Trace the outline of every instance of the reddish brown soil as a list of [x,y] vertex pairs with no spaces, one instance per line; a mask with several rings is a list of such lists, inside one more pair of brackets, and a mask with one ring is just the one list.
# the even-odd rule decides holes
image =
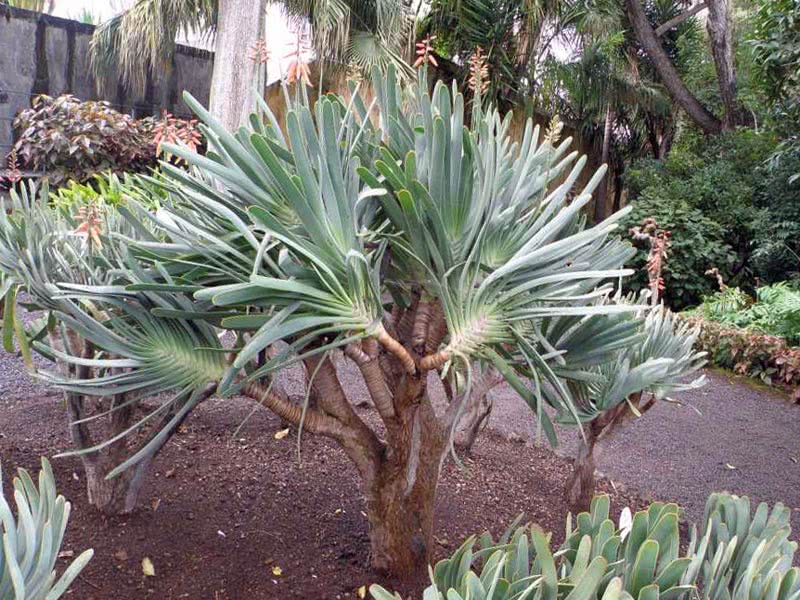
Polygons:
[[[156,461],[137,513],[125,518],[101,519],[86,503],[81,473],[76,459],[55,459],[54,464],[60,491],[74,503],[64,551],[76,553],[91,546],[97,554],[67,597],[83,600],[196,599],[228,600],[357,598],[357,588],[377,581],[419,599],[424,582],[387,582],[370,572],[364,504],[355,470],[337,446],[311,435],[304,438],[299,462],[295,434],[276,441],[279,421],[264,410],[251,418],[234,440],[230,437],[249,411],[251,405],[235,400],[212,400],[196,411]],[[437,505],[436,558],[451,553],[464,537],[488,529],[499,534],[520,512],[553,532],[557,542],[562,538],[566,509],[560,495],[569,464],[548,450],[488,433],[480,438],[473,456],[461,470],[450,462],[442,478]],[[57,396],[37,396],[0,402],[0,456],[8,478],[11,464],[36,469],[40,455],[52,455],[68,447],[62,410]],[[641,501],[619,490],[611,490],[616,511],[623,505],[639,506]],[[155,567],[155,577],[143,576],[142,559],[149,558]]]

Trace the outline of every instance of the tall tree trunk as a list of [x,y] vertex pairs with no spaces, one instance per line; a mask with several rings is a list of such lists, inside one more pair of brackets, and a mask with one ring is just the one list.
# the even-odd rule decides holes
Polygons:
[[[599,185],[595,199],[594,222],[598,223],[604,220],[607,216],[607,197],[609,177],[609,171],[607,170],[605,175]],[[610,157],[610,151],[611,135],[613,122],[610,104],[606,110],[601,156],[601,164],[608,165]]]
[[650,24],[639,0],[625,0],[630,23],[638,40],[653,63],[659,77],[675,101],[682,107],[692,120],[708,134],[718,134],[722,128],[722,124],[691,92],[685,85],[664,49]]
[[708,13],[707,28],[716,69],[721,98],[724,109],[723,129],[730,130],[742,123],[742,112],[737,102],[737,86],[733,39],[733,24],[732,9],[730,0],[707,0]]
[[623,175],[624,171],[624,167],[621,167],[614,172],[614,193],[612,214],[618,212],[622,207],[622,203],[624,187]]
[[217,27],[213,74],[211,83],[210,112],[230,130],[236,130],[248,116],[255,105],[253,89],[258,67],[248,56],[250,49],[256,41],[264,37],[265,25],[266,0],[220,0]]

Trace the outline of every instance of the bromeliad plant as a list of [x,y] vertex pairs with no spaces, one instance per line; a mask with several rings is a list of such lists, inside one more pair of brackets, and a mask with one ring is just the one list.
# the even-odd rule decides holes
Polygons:
[[[213,392],[248,396],[298,428],[336,440],[358,469],[367,501],[373,566],[400,575],[424,566],[431,546],[434,502],[441,466],[480,374],[496,372],[530,404],[546,437],[556,443],[551,414],[576,424],[583,417],[570,382],[585,382],[586,370],[617,358],[617,351],[640,342],[644,324],[631,305],[606,301],[618,279],[631,272],[623,267],[633,249],[613,234],[625,211],[589,228],[582,212],[603,175],[602,169],[576,190],[586,159],[568,151],[570,140],[558,141],[558,126],[543,134],[529,122],[519,142],[509,139],[510,118],[476,104],[466,115],[463,95],[439,82],[431,94],[423,71],[417,86],[402,88],[392,70],[374,74],[371,100],[354,84],[348,98],[327,95],[311,106],[300,83],[284,123],[279,124],[264,101],[247,126],[230,133],[190,96],[186,98],[203,123],[207,155],[165,144],[165,151],[187,164],[189,171],[163,164],[165,178],[156,182],[168,193],[155,214],[133,200],[120,209],[131,229],[105,233],[99,255],[110,262],[105,282],[48,279],[54,320],[86,342],[83,354],[60,350],[39,339],[33,346],[75,368],[90,368],[90,376],[50,373],[44,377],[68,392],[110,398],[118,394],[149,395],[171,389],[177,394],[146,418],[169,415],[165,431],[122,465],[130,468],[149,458],[190,409]],[[354,409],[330,358],[339,349],[359,368],[383,426],[373,429]],[[311,401],[295,404],[274,381],[282,369],[297,362],[305,366]],[[427,390],[431,375],[443,378],[450,403],[435,409]],[[215,334],[227,330],[237,334],[233,346],[222,349]],[[601,385],[609,369],[591,373],[593,385]],[[36,288],[40,276],[34,275],[23,285]]]
[[55,568],[70,514],[70,505],[61,495],[57,496],[55,481],[50,464],[46,459],[42,459],[42,469],[39,474],[38,487],[25,469],[19,469],[18,476],[13,482],[13,496],[16,506],[16,519],[3,491],[2,477],[0,472],[0,545],[0,600],[58,600],[94,555],[92,550],[87,550],[77,557],[57,581]]
[[[750,500],[727,494],[712,494],[707,501],[701,538],[695,526],[683,555],[679,533],[679,506],[655,502],[632,517],[629,509],[624,509],[618,528],[609,518],[609,498],[602,495],[593,499],[590,512],[579,513],[574,524],[571,515],[567,518],[565,542],[556,553],[551,550],[550,537],[536,525],[516,528],[516,522],[495,542],[488,533],[470,538],[449,558],[441,561],[430,571],[431,585],[424,591],[423,600],[667,600],[687,600],[691,598],[706,600],[797,600],[800,596],[800,569],[791,565],[798,544],[787,540],[791,533],[789,509],[779,503],[771,511],[765,503],[760,504],[751,518]],[[370,590],[373,600],[401,600],[375,584]]]

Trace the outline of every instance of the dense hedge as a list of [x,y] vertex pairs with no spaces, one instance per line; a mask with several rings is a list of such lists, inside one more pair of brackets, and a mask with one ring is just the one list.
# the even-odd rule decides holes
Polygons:
[[800,347],[790,346],[784,338],[760,333],[756,331],[734,327],[692,315],[682,315],[683,319],[700,327],[700,332],[696,344],[699,349],[707,352],[709,362],[714,365],[732,370],[738,374],[760,379],[765,383],[790,389],[795,400],[800,402]]

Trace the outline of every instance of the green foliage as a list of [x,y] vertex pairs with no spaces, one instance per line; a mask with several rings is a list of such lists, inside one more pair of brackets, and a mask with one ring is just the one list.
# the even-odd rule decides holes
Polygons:
[[780,160],[772,160],[765,174],[763,185],[755,198],[760,211],[756,226],[755,248],[752,257],[754,275],[767,284],[800,277],[800,178],[794,178],[794,174],[800,173],[800,153],[787,152]]
[[755,63],[759,76],[758,81],[770,100],[772,109],[769,124],[781,137],[781,143],[771,158],[772,165],[779,171],[783,161],[790,161],[794,168],[788,175],[791,183],[800,179],[800,93],[800,16],[800,2],[796,0],[775,0],[761,3],[753,19],[753,27],[748,39],[755,52]]
[[755,49],[757,62],[761,69],[764,85],[772,98],[777,99],[789,98],[794,102],[798,102],[797,94],[800,90],[800,15],[800,2],[796,0],[772,0],[768,2],[762,2],[756,13],[750,42]]
[[59,97],[39,96],[34,99],[32,107],[19,113],[13,123],[19,135],[15,147],[21,160],[32,169],[45,172],[54,186],[62,185],[71,179],[80,182],[86,182],[95,174],[109,170],[115,173],[143,171],[155,165],[155,151],[151,135],[130,116],[115,111],[109,103],[97,101],[82,102],[69,94]]
[[[593,500],[590,512],[578,514],[574,528],[571,515],[567,519],[565,542],[556,553],[550,549],[550,537],[534,524],[513,530],[514,524],[496,543],[489,534],[469,538],[450,558],[440,561],[430,573],[431,585],[424,591],[423,600],[590,600],[681,600],[700,596],[705,600],[797,600],[800,596],[800,569],[791,567],[797,543],[787,541],[791,532],[789,508],[778,503],[771,511],[763,502],[751,517],[749,499],[726,494],[712,494],[707,501],[701,538],[695,526],[684,555],[679,533],[679,509],[677,505],[657,502],[632,516],[626,508],[617,527],[609,518],[609,497],[600,495]],[[374,584],[370,590],[374,600],[397,600],[401,598]]]
[[134,198],[149,209],[158,209],[159,201],[165,199],[166,195],[158,184],[154,184],[152,179],[126,172],[121,177],[114,173],[107,172],[102,174],[96,174],[87,183],[82,183],[72,180],[66,185],[59,188],[49,196],[50,202],[57,207],[72,212],[77,211],[80,207],[90,205],[109,206],[117,206],[124,205],[129,199]]
[[[676,310],[697,304],[703,296],[713,293],[716,282],[703,275],[709,269],[715,267],[726,273],[730,273],[736,259],[734,252],[725,242],[725,231],[720,225],[680,198],[665,199],[659,191],[660,187],[653,186],[631,203],[632,211],[623,224],[630,228],[640,224],[646,218],[651,217],[657,222],[659,227],[671,233],[671,242],[662,275],[665,285],[662,297],[666,304]],[[649,248],[640,248],[630,263],[636,274],[625,284],[630,290],[637,291],[649,288],[646,266]]]
[[21,468],[13,482],[13,497],[16,504],[16,519],[4,495],[0,476],[0,532],[2,539],[0,546],[0,597],[4,600],[56,600],[66,593],[69,586],[93,556],[93,550],[87,550],[77,557],[57,581],[55,567],[68,522],[71,506],[63,497],[57,494],[54,477],[50,464],[46,459],[42,459],[42,468],[39,474],[38,487],[27,471]]
[[[645,216],[654,218],[660,227],[671,232],[671,245],[663,274],[666,287],[664,294],[665,302],[676,310],[699,303],[702,297],[713,293],[716,283],[704,273],[715,266],[726,281],[738,282],[747,287],[753,287],[750,259],[755,248],[754,240],[767,232],[760,207],[761,195],[766,193],[763,164],[776,143],[772,136],[743,129],[710,138],[687,132],[664,161],[649,159],[637,162],[625,175],[633,210],[626,223],[629,227],[639,224]],[[641,267],[631,289],[643,289],[647,283],[644,267],[649,249],[644,247],[637,253],[634,266]]]
[[756,301],[738,288],[729,288],[705,298],[702,304],[697,309],[697,313],[707,319],[742,328],[754,329],[769,335],[784,337],[790,344],[800,344],[800,292],[784,283],[778,283],[771,286],[766,286],[756,289]]

